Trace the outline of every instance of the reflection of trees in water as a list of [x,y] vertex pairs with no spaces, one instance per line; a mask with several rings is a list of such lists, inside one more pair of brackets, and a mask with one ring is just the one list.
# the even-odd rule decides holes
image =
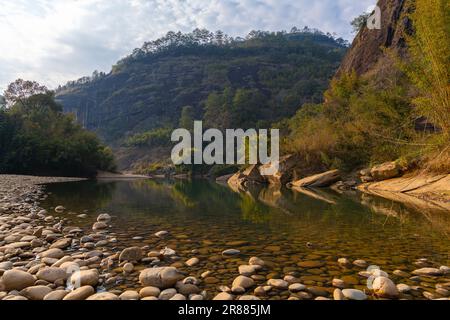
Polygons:
[[116,190],[116,183],[112,182],[82,181],[78,182],[74,182],[53,184],[48,184],[45,191],[53,193],[43,204],[49,207],[54,207],[62,204],[70,210],[88,209],[91,211],[95,211],[106,207],[112,200],[114,191]]

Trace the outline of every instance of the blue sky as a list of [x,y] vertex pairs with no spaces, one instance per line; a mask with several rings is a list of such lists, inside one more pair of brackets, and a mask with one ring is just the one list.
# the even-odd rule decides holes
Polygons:
[[170,30],[188,32],[198,27],[214,31],[220,29],[233,36],[244,36],[250,31],[256,29],[275,31],[280,30],[290,30],[292,26],[302,27],[306,25],[336,34],[350,40],[354,37],[349,22],[370,6],[375,4],[376,0],[0,0],[0,93],[6,88],[7,84],[19,77],[38,81],[52,88],[85,75],[89,75],[95,70],[109,72],[111,65],[147,40],[151,40],[161,36]]

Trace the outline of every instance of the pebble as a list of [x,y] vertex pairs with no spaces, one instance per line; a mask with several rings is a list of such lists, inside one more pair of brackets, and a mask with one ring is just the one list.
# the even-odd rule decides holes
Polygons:
[[47,300],[58,301],[63,300],[63,299],[69,292],[65,290],[56,290],[47,294],[43,299],[43,300]]
[[249,260],[249,265],[251,265],[264,266],[265,264],[264,260],[261,259],[257,257],[251,257]]
[[236,249],[226,249],[228,250],[224,250],[222,253],[222,255],[236,255],[240,254],[240,251]]
[[177,294],[177,290],[173,288],[169,288],[171,289],[166,289],[160,292],[159,299],[162,300],[170,300],[171,298]]
[[155,235],[156,237],[161,238],[167,237],[169,234],[169,232],[167,231],[158,231],[160,232],[156,232]]
[[290,292],[295,292],[293,293],[297,292],[302,291],[306,289],[306,286],[302,284],[298,283],[293,283],[295,284],[291,284],[288,288]]
[[229,301],[234,300],[234,296],[231,294],[224,292],[222,292],[218,294],[212,299],[214,300],[225,301]]
[[16,269],[11,270],[7,270],[3,275],[1,279],[4,287],[6,291],[17,290],[21,290],[31,286],[35,283],[35,277],[28,273],[24,271]]
[[155,287],[148,286],[143,288],[139,291],[139,294],[141,298],[150,297],[157,297],[160,295],[161,291],[159,288]]
[[423,268],[415,270],[412,272],[414,275],[423,276],[439,276],[443,274],[443,271],[439,269],[435,268]]
[[131,263],[126,263],[122,268],[125,273],[131,273],[134,269],[134,265]]
[[399,293],[399,292],[396,286],[393,281],[386,277],[377,277],[373,282],[372,287],[374,291],[375,294],[380,297],[389,298],[394,298],[398,297]]
[[201,261],[197,258],[195,257],[193,258],[192,258],[185,262],[186,265],[190,267],[192,267],[198,264]]
[[86,300],[93,300],[106,301],[119,300],[119,297],[116,295],[110,292],[104,292],[100,293],[97,293],[87,298]]
[[339,289],[335,289],[333,293],[333,299],[336,300],[344,300],[345,298],[345,297],[341,290]]
[[238,276],[233,282],[232,287],[241,287],[245,289],[247,289],[253,286],[255,282],[254,281],[254,280],[248,277],[244,276]]
[[281,279],[271,279],[267,281],[267,283],[268,285],[273,287],[277,289],[283,290],[288,289],[289,285],[289,283],[288,282]]
[[367,298],[367,296],[363,291],[355,289],[344,289],[343,288],[342,293],[347,299],[354,300],[366,300]]
[[139,300],[140,298],[140,294],[135,291],[131,290],[128,290],[124,292],[119,296],[120,301],[121,300]]
[[238,271],[240,275],[249,276],[253,275],[256,271],[255,266],[253,265],[242,265],[238,267]]
[[95,293],[95,291],[93,287],[91,286],[84,286],[79,288],[78,288],[64,296],[63,300],[84,300]]

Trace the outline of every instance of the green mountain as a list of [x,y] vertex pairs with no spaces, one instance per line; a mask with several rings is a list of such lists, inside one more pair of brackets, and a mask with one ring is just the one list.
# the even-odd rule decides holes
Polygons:
[[187,34],[169,32],[165,37],[147,43],[113,66],[109,74],[95,72],[91,77],[85,77],[59,88],[56,96],[66,112],[73,112],[84,127],[95,132],[109,144],[116,148],[125,146],[137,148],[161,146],[166,141],[169,133],[168,128],[176,127],[190,119],[204,120],[208,127],[266,127],[284,118],[293,116],[303,103],[320,103],[330,80],[335,73],[349,45],[344,40],[306,28],[300,31],[294,27],[291,32],[270,32],[254,31],[245,38],[231,38],[221,32],[212,33],[206,30],[196,30]]

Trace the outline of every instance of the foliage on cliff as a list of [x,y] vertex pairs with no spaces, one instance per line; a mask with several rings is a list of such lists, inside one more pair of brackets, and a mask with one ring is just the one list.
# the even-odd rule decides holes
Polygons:
[[[284,122],[282,126],[287,128],[284,144],[286,150],[304,155],[304,164],[323,168],[332,167],[348,169],[400,158],[417,163],[426,168],[444,172],[450,171],[450,140],[449,136],[450,120],[450,72],[450,47],[449,6],[446,0],[415,0],[401,5],[408,9],[399,14],[397,27],[404,28],[404,21],[412,21],[413,32],[402,32],[406,45],[406,54],[400,52],[398,47],[384,48],[384,53],[378,62],[371,62],[372,68],[365,73],[341,72],[331,83],[330,88],[325,92],[325,103],[304,105],[293,118]],[[358,37],[348,55],[357,56],[360,44]]]

